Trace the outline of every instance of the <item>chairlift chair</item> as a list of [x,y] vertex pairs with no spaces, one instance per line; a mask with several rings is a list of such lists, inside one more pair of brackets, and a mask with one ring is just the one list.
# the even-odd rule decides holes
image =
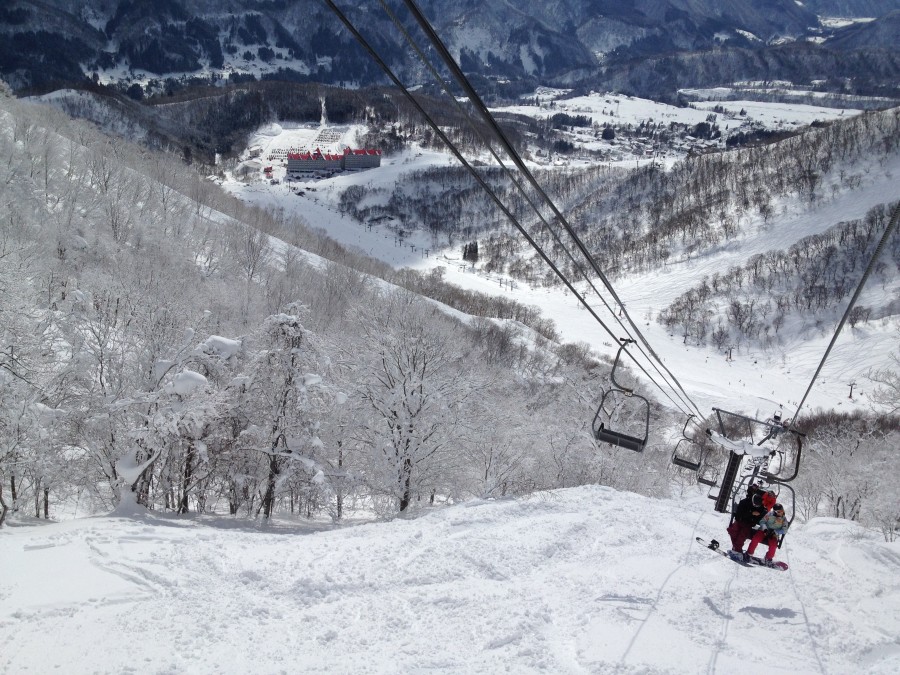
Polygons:
[[[687,436],[687,427],[693,418],[693,414],[688,416],[682,431],[682,438],[678,440],[672,454],[671,461],[677,466],[696,472],[700,470],[705,454],[704,448],[693,439]],[[691,448],[696,445],[696,451],[688,454],[687,450]]]
[[[745,495],[751,483],[758,481],[762,490],[771,490],[776,492],[776,499],[785,510],[788,531],[795,518],[796,510],[796,495],[792,486],[782,482],[761,476],[746,476],[740,482],[732,494],[730,511],[731,515],[730,524],[734,519],[734,514],[738,504]],[[781,549],[785,535],[779,535],[778,540],[778,548]]]
[[[616,379],[615,375],[619,364],[621,353],[632,340],[623,338],[610,375],[613,387],[604,393],[594,418],[592,428],[596,440],[638,452],[642,452],[645,448],[649,433],[650,405],[648,400],[642,396],[634,393],[633,389],[621,385]],[[643,420],[643,436],[638,436],[613,429],[608,426],[612,422],[613,414],[607,410],[618,410],[627,403],[630,409],[638,418]],[[620,415],[615,415],[617,424]]]
[[[769,482],[783,484],[794,480],[798,474],[802,449],[802,438],[806,435],[793,428],[789,422],[780,420],[780,416],[765,421],[737,413],[727,411],[713,407],[719,422],[719,432],[715,433],[707,428],[707,434],[718,444],[730,451],[726,468],[722,478],[722,487],[716,500],[715,510],[722,513],[729,512],[729,501],[733,493],[735,481],[746,454],[753,454],[759,458],[758,452],[747,453],[739,447],[739,443],[765,449],[767,443],[783,434],[790,434],[797,444],[794,460],[794,473],[789,477],[780,475],[784,470],[784,456],[778,455],[777,471],[771,471],[764,465],[758,477]],[[729,427],[733,429],[746,423],[750,441],[732,440],[728,431]],[[755,438],[754,429],[760,430],[764,435],[758,442]],[[770,456],[775,456],[780,451],[776,449],[771,449]],[[726,417],[731,424],[725,425]],[[753,469],[755,477],[757,469]]]

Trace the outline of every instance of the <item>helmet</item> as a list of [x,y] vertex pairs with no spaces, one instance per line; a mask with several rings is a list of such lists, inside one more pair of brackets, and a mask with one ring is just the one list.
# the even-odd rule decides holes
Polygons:
[[782,505],[778,503],[776,503],[772,508],[773,511],[778,512],[784,512],[784,509]]
[[768,491],[763,494],[762,498],[763,504],[767,509],[771,509],[776,503],[776,494],[772,491]]
[[761,506],[762,502],[761,498],[758,492],[756,492],[752,494],[751,499],[751,504],[754,506]]

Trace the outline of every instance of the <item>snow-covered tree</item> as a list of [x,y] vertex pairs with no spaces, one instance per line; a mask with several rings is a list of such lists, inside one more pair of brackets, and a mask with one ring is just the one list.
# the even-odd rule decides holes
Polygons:
[[283,494],[284,486],[299,474],[304,474],[306,489],[312,493],[321,487],[325,476],[316,458],[321,444],[318,435],[319,416],[325,403],[325,390],[315,337],[301,323],[302,306],[294,305],[292,313],[268,316],[257,338],[259,347],[247,368],[246,402],[250,411],[250,423],[240,436],[238,445],[246,452],[256,453],[264,459],[265,477],[262,485],[261,510],[266,519],[272,515],[277,499]]
[[370,450],[368,481],[372,488],[393,499],[400,513],[407,509],[416,495],[439,489],[436,477],[453,452],[454,434],[461,420],[465,402],[473,393],[473,385],[465,376],[462,353],[451,326],[443,326],[434,309],[404,291],[391,295],[381,317],[365,317],[364,329],[371,358],[361,394],[371,407],[372,414],[366,420],[366,441]]

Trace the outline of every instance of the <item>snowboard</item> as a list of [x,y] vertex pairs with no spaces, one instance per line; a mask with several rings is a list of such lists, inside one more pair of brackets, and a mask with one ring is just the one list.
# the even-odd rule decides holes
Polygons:
[[769,564],[765,559],[754,556],[750,557],[749,561],[745,561],[741,555],[733,551],[721,549],[719,543],[715,540],[708,542],[697,536],[696,541],[707,548],[737,563],[747,567],[763,567],[785,571],[788,569],[788,565],[781,561],[773,561]]

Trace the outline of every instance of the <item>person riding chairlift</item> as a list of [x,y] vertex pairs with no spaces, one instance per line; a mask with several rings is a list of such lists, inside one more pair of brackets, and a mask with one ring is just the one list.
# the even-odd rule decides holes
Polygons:
[[745,560],[753,555],[760,542],[765,541],[768,546],[768,550],[765,556],[766,563],[772,563],[779,540],[779,536],[784,535],[788,527],[788,523],[783,506],[777,502],[759,523],[759,529],[753,536],[745,556]]
[[743,555],[743,547],[747,540],[751,538],[754,533],[754,528],[766,514],[769,509],[763,505],[763,498],[768,493],[763,493],[760,486],[752,483],[748,488],[746,496],[738,504],[734,512],[734,519],[727,529],[732,543],[732,551]]

